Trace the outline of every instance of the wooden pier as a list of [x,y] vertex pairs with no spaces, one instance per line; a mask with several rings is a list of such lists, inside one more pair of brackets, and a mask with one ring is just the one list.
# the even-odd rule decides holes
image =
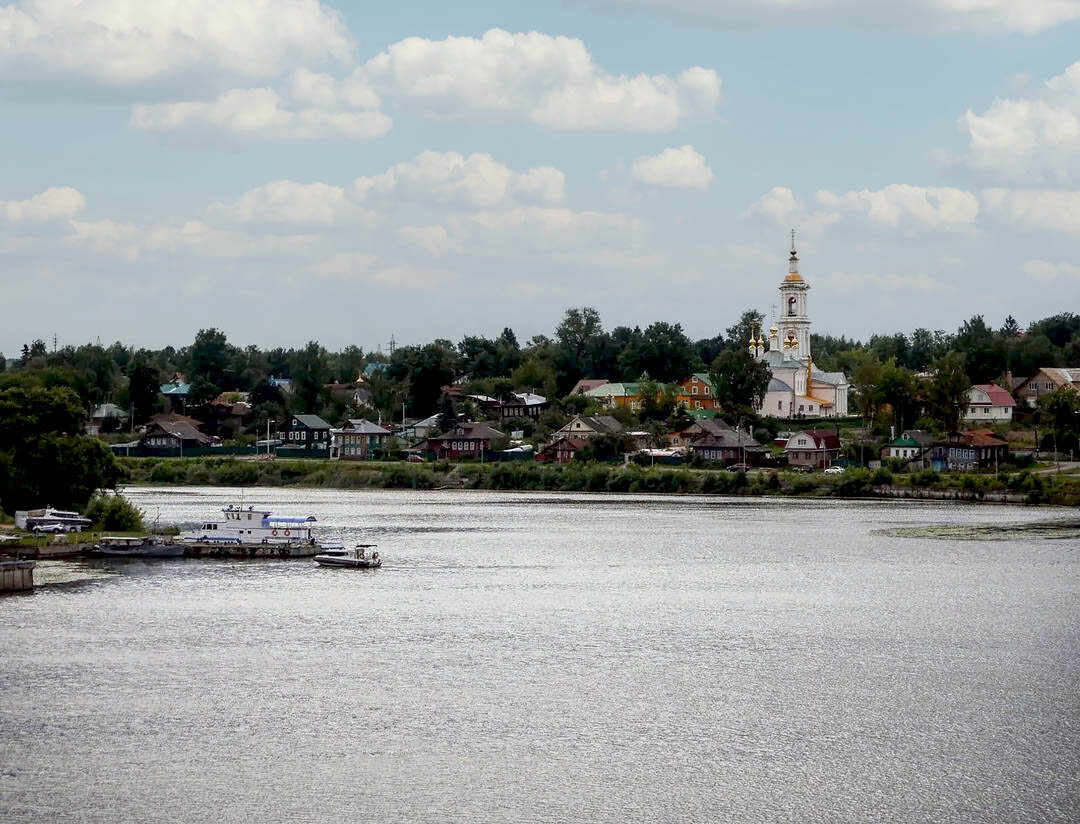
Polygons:
[[32,560],[17,560],[11,561],[5,560],[0,562],[0,592],[11,592],[30,591],[34,588],[33,572],[36,562]]

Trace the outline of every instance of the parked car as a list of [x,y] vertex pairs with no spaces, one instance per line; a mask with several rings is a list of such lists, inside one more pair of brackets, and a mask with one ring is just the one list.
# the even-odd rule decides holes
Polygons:
[[747,472],[750,468],[747,464],[743,463],[738,463],[727,466],[726,469],[733,472]]
[[837,475],[842,474],[846,471],[843,467],[837,466],[830,466],[824,470],[824,474],[833,475]]
[[813,466],[809,465],[796,465],[791,467],[792,472],[807,473],[812,473],[814,470]]
[[420,455],[414,454],[409,454],[406,459],[407,462],[414,463],[426,463],[425,459]]
[[59,533],[66,533],[68,530],[65,525],[58,523],[51,524],[40,524],[33,527],[32,531],[39,534],[48,533],[58,534]]

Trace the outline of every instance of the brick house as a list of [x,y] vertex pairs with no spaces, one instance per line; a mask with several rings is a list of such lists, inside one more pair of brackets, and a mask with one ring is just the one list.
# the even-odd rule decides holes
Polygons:
[[567,463],[573,460],[577,452],[585,447],[588,439],[577,437],[561,437],[546,446],[536,454],[536,460],[542,462],[548,462]]

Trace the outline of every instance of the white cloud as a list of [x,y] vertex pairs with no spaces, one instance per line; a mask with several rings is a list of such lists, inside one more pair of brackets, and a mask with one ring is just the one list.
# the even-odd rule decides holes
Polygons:
[[780,228],[797,228],[801,234],[809,236],[819,236],[831,225],[839,220],[839,214],[810,210],[804,202],[797,200],[791,188],[778,186],[773,188],[743,211],[745,216],[762,219]]
[[85,77],[125,87],[165,78],[212,76],[255,78],[275,75],[299,63],[310,64],[332,59],[348,61],[351,50],[350,36],[339,13],[315,0],[157,0],[137,2],[130,0],[24,0],[0,8],[0,67]]
[[81,211],[86,205],[85,197],[76,189],[69,187],[51,187],[27,200],[19,201],[0,201],[0,215],[11,221],[44,221],[69,218]]
[[953,188],[921,187],[904,184],[891,184],[879,190],[850,191],[841,195],[825,190],[816,193],[816,199],[821,206],[835,212],[853,212],[865,215],[871,222],[895,228],[903,221],[911,221],[924,226],[967,226],[975,223],[979,207],[978,199],[974,194]]
[[987,111],[978,116],[969,109],[962,119],[970,138],[966,164],[977,171],[1008,180],[1022,180],[1029,183],[1068,183],[1080,180],[1080,61],[1068,67],[1064,73],[1049,80],[1037,96],[1025,99],[996,99]]
[[454,248],[455,245],[445,227],[440,224],[436,224],[428,226],[403,226],[398,231],[399,237],[407,243],[419,247],[433,257],[437,257]]
[[1055,263],[1041,260],[1029,260],[1020,265],[1020,271],[1028,278],[1044,284],[1056,284],[1072,282],[1080,283],[1080,265],[1064,262]]
[[162,223],[144,227],[106,220],[98,222],[69,221],[73,231],[69,243],[98,253],[109,254],[131,261],[146,257],[174,259],[180,257],[215,260],[256,259],[274,258],[280,255],[297,254],[310,246],[315,239],[313,235],[297,234],[277,235],[218,229],[195,219],[179,223]]
[[708,187],[714,176],[704,157],[689,145],[684,145],[679,148],[669,148],[655,156],[639,156],[632,163],[631,171],[634,178],[640,182],[655,186],[670,188],[681,188],[703,190]]
[[430,116],[451,119],[491,118],[528,121],[551,129],[655,131],[668,131],[690,116],[712,111],[720,100],[720,80],[715,71],[693,66],[675,77],[664,75],[611,75],[599,69],[581,40],[535,32],[514,34],[494,28],[480,38],[452,37],[437,41],[412,36],[398,42],[363,65],[356,74],[379,91],[416,106]]
[[1080,17],[1080,3],[1075,0],[910,0],[904,3],[868,2],[864,0],[591,0],[599,7],[651,12],[724,28],[737,28],[756,25],[809,26],[817,28],[831,25],[845,28],[903,30],[921,33],[925,31],[1036,32]]
[[1020,229],[1048,230],[1072,234],[1080,234],[1080,190],[1013,190],[1001,188],[993,188],[982,191],[982,201],[988,212]]
[[[192,101],[152,104],[136,104],[132,109],[131,126],[145,131],[205,130],[268,139],[307,139],[331,136],[353,138],[370,138],[385,135],[393,125],[391,119],[381,112],[369,110],[358,111],[306,106],[302,98],[285,99],[273,88],[231,89],[210,102]],[[317,85],[298,88],[294,84],[292,92],[318,98]],[[339,91],[332,102],[344,101],[349,97]],[[378,97],[365,98],[361,95],[358,100],[378,104]],[[320,76],[308,73],[314,79]]]
[[212,219],[239,224],[262,224],[331,226],[349,217],[370,223],[374,219],[371,213],[357,208],[347,197],[343,188],[322,183],[303,184],[282,179],[247,191],[232,204],[214,203],[207,210]]
[[530,206],[498,211],[485,211],[465,216],[451,216],[448,220],[451,236],[463,241],[473,238],[482,238],[497,245],[500,240],[504,243],[499,249],[517,254],[524,248],[546,251],[568,248],[588,248],[605,244],[624,244],[634,242],[645,232],[642,220],[621,214]]
[[548,166],[533,168],[523,173],[515,172],[485,152],[466,156],[453,152],[424,151],[411,161],[399,163],[379,175],[357,178],[352,189],[359,201],[385,198],[445,202],[458,202],[472,207],[483,208],[500,204],[507,200],[532,201],[551,204],[561,202],[564,196],[565,175],[560,171]]

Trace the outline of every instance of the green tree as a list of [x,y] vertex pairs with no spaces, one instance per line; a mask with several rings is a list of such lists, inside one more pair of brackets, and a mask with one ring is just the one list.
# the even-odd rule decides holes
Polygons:
[[325,351],[316,341],[310,341],[303,349],[296,353],[292,370],[294,410],[302,414],[319,414],[327,398],[325,387],[327,380],[327,356]]
[[441,409],[436,421],[436,425],[441,434],[448,432],[457,425],[457,416],[452,399],[447,393],[442,396]]
[[741,350],[748,353],[749,341],[752,334],[756,337],[762,336],[764,316],[761,312],[752,309],[743,312],[738,322],[726,330],[726,342],[727,348]]
[[1055,439],[1055,452],[1057,449],[1057,442],[1065,433],[1075,433],[1080,426],[1078,418],[1080,414],[1080,395],[1074,387],[1067,385],[1056,389],[1039,398],[1038,405],[1040,419],[1051,426]]
[[851,381],[852,397],[861,414],[865,425],[870,427],[874,424],[881,401],[878,388],[881,379],[882,367],[873,355],[867,352],[858,351],[852,359],[849,373]]
[[230,361],[229,350],[225,334],[214,328],[200,329],[188,353],[188,376],[193,382],[201,378],[215,390],[210,396],[212,398],[222,391],[231,387],[225,384],[226,371]]
[[160,388],[160,375],[140,351],[129,364],[128,375],[129,381],[128,390],[130,403],[133,407],[134,415],[133,425],[145,422],[154,414]]
[[119,473],[111,452],[100,440],[81,435],[85,417],[78,396],[67,387],[46,388],[16,386],[0,391],[0,500],[7,512],[44,505],[68,508],[82,508],[96,489],[114,487]]
[[967,404],[967,395],[971,383],[965,371],[965,358],[960,352],[952,352],[935,361],[927,391],[930,418],[939,423],[945,432],[951,432],[957,430],[963,410]]
[[714,360],[710,368],[710,377],[715,388],[716,398],[727,415],[741,416],[754,414],[763,402],[771,377],[771,371],[769,367],[749,354],[746,348],[732,348],[724,351]]

